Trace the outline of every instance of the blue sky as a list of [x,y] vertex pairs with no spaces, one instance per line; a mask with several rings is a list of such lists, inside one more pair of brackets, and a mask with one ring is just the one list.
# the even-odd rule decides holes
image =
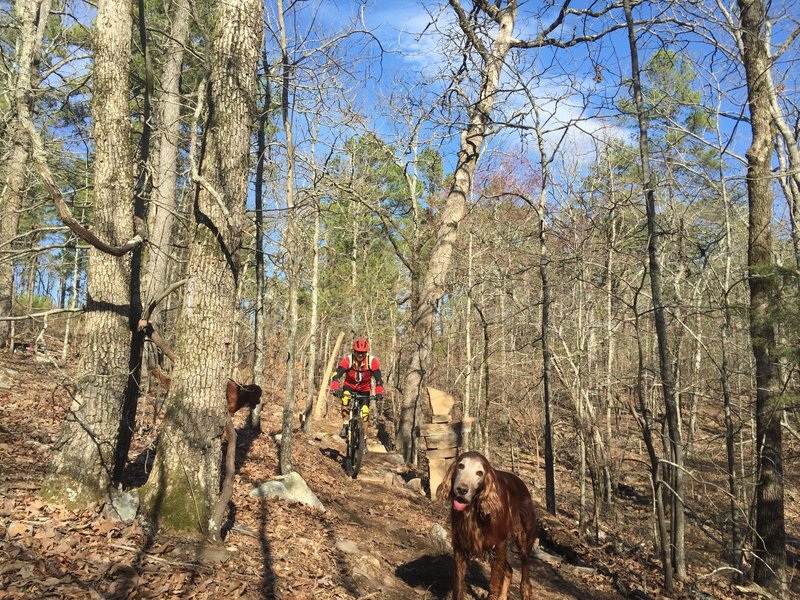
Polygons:
[[[442,49],[442,38],[436,33],[454,27],[453,13],[446,2],[425,2],[382,0],[367,2],[329,0],[314,4],[320,9],[318,22],[333,31],[356,21],[375,35],[384,53],[374,44],[368,47],[373,59],[363,64],[363,86],[357,98],[361,103],[361,109],[370,120],[369,126],[391,139],[407,137],[409,131],[398,123],[397,113],[385,110],[391,97],[418,95],[421,103],[431,102],[436,91],[442,89],[442,83],[424,87],[421,81],[441,74],[450,59]],[[594,82],[595,70],[585,46],[570,49],[525,51],[518,56],[526,62],[526,83],[536,87],[536,100],[550,133],[547,137],[552,144],[561,139],[561,129],[566,122],[575,124],[565,142],[572,156],[580,156],[585,161],[591,160],[596,146],[593,137],[622,136],[617,123],[599,116],[610,101],[606,97],[608,83],[618,78],[613,72],[606,72],[601,87]],[[541,27],[540,18],[530,12],[540,6],[539,2],[522,2],[515,30],[518,38],[533,38]],[[504,131],[489,140],[489,148],[520,147],[525,143],[516,132]],[[529,110],[529,98],[516,94],[497,107],[496,117],[500,118],[502,107],[509,112]],[[587,49],[614,57],[615,50],[605,41]],[[454,135],[446,146],[445,159],[451,167],[455,158]],[[562,35],[569,36],[577,26],[571,19]],[[520,84],[511,79],[507,69],[503,84],[507,87]],[[548,24],[554,14],[552,10],[544,16]]]
[[[620,93],[619,80],[630,76],[630,62],[626,32],[622,29],[598,42],[569,49],[524,51],[525,70],[531,84],[536,86],[536,97],[545,118],[555,127],[562,123],[580,121],[569,141],[572,152],[591,152],[594,145],[591,137],[604,135],[615,137],[627,135],[615,120],[608,118]],[[434,15],[441,30],[453,24],[452,12],[443,0],[425,2],[382,0],[367,2],[330,0],[322,3],[324,19],[332,24],[343,24],[357,15],[378,38],[385,51],[380,64],[371,65],[370,74],[381,79],[366,92],[386,95],[401,82],[411,86],[416,78],[436,72],[448,60],[438,49],[440,41],[430,23]],[[736,51],[733,39],[713,19],[723,19],[723,14],[716,3],[710,2],[697,8],[695,14],[671,14],[669,3],[648,3],[636,16],[647,17],[645,10],[657,11],[660,18],[674,17],[684,22],[697,23],[698,27],[692,31],[672,25],[650,28],[642,27],[639,31],[640,60],[643,66],[654,51],[665,46],[685,52],[695,61],[699,87],[703,88],[705,101],[716,103],[716,84],[724,95],[721,99],[721,109],[732,115],[739,115],[745,99],[741,69],[724,54]],[[531,38],[553,17],[553,10],[546,14],[542,22],[534,13],[544,3],[522,0],[515,30],[517,38]],[[772,3],[774,45],[778,46],[796,24],[797,12],[794,2],[784,0]],[[797,88],[795,61],[797,53],[796,41],[776,73],[776,79],[785,77],[790,90]],[[739,125],[731,150],[742,156],[749,140],[749,127]],[[560,33],[564,36],[584,33],[581,22],[567,20]],[[510,100],[511,108],[523,109],[528,101],[523,95],[516,95]],[[726,117],[721,122],[724,134],[734,134],[733,121]],[[506,132],[492,143],[513,144],[515,136]],[[592,2],[572,2],[573,8],[592,4],[596,9],[600,4]],[[735,1],[729,0],[721,4],[734,14]],[[722,46],[722,51],[711,46],[713,40]],[[597,73],[603,78],[599,83],[593,80]],[[616,14],[616,23],[622,18],[621,12]],[[511,85],[512,81],[506,76],[505,83]]]
[[[409,128],[398,111],[389,107],[392,102],[415,97],[424,107],[443,86],[423,84],[448,65],[449,56],[441,50],[442,39],[437,33],[455,25],[446,0],[417,1],[413,0],[315,0],[294,5],[307,15],[315,14],[317,28],[325,37],[358,25],[374,35],[378,44],[361,35],[357,48],[363,59],[355,64],[346,92],[364,119],[363,127],[379,132],[388,142],[403,143],[409,139]],[[610,115],[621,92],[619,81],[631,72],[625,31],[619,31],[598,42],[569,49],[549,50],[528,50],[508,58],[510,62],[517,62],[551,132],[549,150],[561,136],[559,127],[571,122],[571,130],[556,166],[566,171],[584,169],[594,158],[597,141],[609,136],[632,139],[631,132]],[[725,16],[711,0],[697,8],[697,15],[679,15],[698,24],[693,32],[682,30],[670,37],[670,27],[640,29],[640,49],[642,64],[660,46],[684,50],[694,61],[706,102],[714,106],[717,100],[715,86],[719,86],[721,109],[734,117],[742,113],[745,94],[740,66],[735,61],[736,50],[731,36],[711,20]],[[794,40],[774,69],[775,84],[785,87],[785,98],[798,98],[798,40]],[[778,48],[797,25],[798,11],[793,0],[777,0],[770,5],[773,21],[773,47]],[[728,149],[738,157],[731,160],[731,177],[742,178],[746,170],[741,161],[750,139],[749,127],[743,122],[734,128],[734,119],[725,116],[721,123],[724,135],[736,135]],[[421,130],[420,144],[440,144],[447,169],[454,167],[458,131],[430,126]],[[517,38],[531,38],[552,16],[552,11],[541,20],[532,12],[543,4],[535,0],[522,1],[515,31]],[[535,155],[518,132],[506,130],[494,134],[487,142],[488,150],[503,153],[523,151]],[[518,93],[496,108],[495,114],[529,108],[530,98]],[[89,4],[80,0],[69,0],[67,12],[87,23],[94,11]],[[573,19],[559,33],[565,36],[583,32]],[[88,58],[63,67],[79,71],[88,67]],[[274,25],[274,1],[268,0],[266,15]],[[507,72],[502,85],[509,87],[519,84]],[[722,4],[732,11],[736,1],[727,0]],[[273,55],[277,47],[268,39],[267,48]],[[45,81],[57,88],[60,83],[52,77]],[[786,208],[778,196],[777,211]],[[717,41],[723,48],[714,48],[710,42]],[[573,6],[590,4],[576,1]],[[665,2],[654,6],[667,7]]]

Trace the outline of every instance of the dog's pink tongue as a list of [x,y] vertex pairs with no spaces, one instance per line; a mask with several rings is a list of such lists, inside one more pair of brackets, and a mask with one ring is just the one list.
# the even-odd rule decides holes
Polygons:
[[467,503],[463,503],[455,499],[453,499],[453,509],[457,511],[463,511],[468,505]]

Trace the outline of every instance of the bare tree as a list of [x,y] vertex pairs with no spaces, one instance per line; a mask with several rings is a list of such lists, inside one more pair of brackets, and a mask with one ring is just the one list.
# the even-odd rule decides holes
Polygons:
[[[272,99],[269,66],[265,51],[263,51],[262,61],[264,76],[263,104],[260,109],[256,138],[256,169],[254,186],[255,226],[255,289],[253,383],[264,389],[267,327],[265,305],[265,296],[266,292],[264,272],[265,263],[264,234],[265,215],[264,210],[264,192],[265,170],[267,158],[267,128]],[[251,424],[256,430],[260,431],[263,402],[255,407],[250,416]]]
[[504,59],[511,47],[514,23],[517,15],[517,1],[512,0],[503,5],[480,1],[474,3],[476,10],[488,17],[490,23],[497,28],[489,45],[486,45],[475,23],[465,11],[458,0],[450,0],[450,5],[456,15],[468,47],[476,50],[480,57],[480,85],[477,97],[468,109],[468,124],[462,134],[457,164],[453,176],[453,185],[448,193],[439,223],[436,240],[432,249],[424,282],[421,287],[419,304],[412,318],[414,346],[403,386],[403,400],[397,433],[405,460],[412,461],[415,454],[414,429],[418,421],[418,401],[424,395],[424,374],[428,364],[437,304],[444,292],[446,279],[459,225],[465,214],[467,197],[471,190],[472,182],[494,102]]
[[[466,213],[466,201],[471,189],[476,168],[489,127],[491,115],[499,94],[498,86],[506,57],[512,49],[528,49],[545,47],[564,48],[593,41],[623,26],[615,23],[598,33],[570,37],[564,41],[558,37],[567,18],[572,17],[597,19],[603,17],[617,6],[610,4],[596,11],[585,11],[570,8],[570,0],[562,3],[555,18],[534,37],[528,40],[515,38],[513,33],[518,7],[517,0],[490,3],[486,0],[473,0],[471,10],[466,11],[459,0],[449,0],[449,5],[455,16],[461,39],[459,56],[464,57],[463,64],[459,64],[452,91],[467,102],[465,126],[461,133],[460,146],[452,184],[439,217],[435,241],[428,260],[425,279],[420,288],[418,309],[412,314],[413,346],[403,386],[403,400],[397,433],[406,460],[413,460],[415,453],[414,429],[418,419],[419,400],[423,394],[425,376],[433,343],[433,330],[437,306],[445,291],[446,279],[460,223]],[[467,97],[463,79],[470,76],[476,79],[474,97]]]
[[779,400],[779,382],[775,342],[775,325],[773,321],[773,302],[777,295],[775,265],[772,253],[772,226],[773,204],[771,161],[772,155],[772,91],[768,74],[771,67],[765,39],[766,7],[763,0],[738,0],[741,29],[742,57],[747,82],[752,140],[747,153],[748,168],[747,187],[749,202],[749,228],[748,255],[750,302],[749,314],[752,350],[755,358],[757,451],[756,510],[754,546],[757,560],[754,566],[754,580],[769,589],[781,591],[786,589],[786,533],[785,529],[782,433],[781,424],[782,406]]
[[[670,456],[668,467],[671,503],[670,551],[672,555],[671,566],[679,578],[685,577],[683,484],[684,452],[679,413],[675,391],[675,369],[673,351],[670,345],[662,295],[661,259],[659,255],[660,235],[656,212],[655,193],[655,181],[651,174],[648,140],[648,124],[643,101],[636,34],[630,0],[623,0],[631,57],[632,87],[639,129],[640,166],[647,217],[649,275],[658,347],[659,364],[664,403],[668,427],[668,445]],[[665,563],[665,588],[672,590],[672,578]],[[664,493],[663,489],[655,493]]]
[[[14,284],[12,244],[19,230],[20,212],[24,196],[30,153],[30,140],[26,131],[26,123],[32,119],[33,97],[32,89],[38,82],[35,65],[37,56],[40,51],[46,23],[50,15],[50,0],[19,0],[14,4],[19,31],[16,47],[16,81],[8,82],[13,94],[12,99],[16,115],[10,127],[11,150],[5,165],[5,184],[0,195],[0,318],[12,316]],[[10,333],[11,321],[0,321],[0,349],[6,344]]]
[[292,121],[293,112],[290,103],[290,90],[292,83],[292,66],[288,52],[284,10],[282,0],[277,0],[277,8],[281,54],[281,113],[286,145],[286,171],[285,184],[287,219],[284,234],[284,248],[283,261],[289,289],[289,305],[286,364],[286,383],[280,452],[280,469],[282,474],[288,474],[293,470],[291,446],[296,392],[295,380],[296,376],[295,363],[297,357],[298,307],[298,300],[300,253],[299,219],[295,195],[295,152]]

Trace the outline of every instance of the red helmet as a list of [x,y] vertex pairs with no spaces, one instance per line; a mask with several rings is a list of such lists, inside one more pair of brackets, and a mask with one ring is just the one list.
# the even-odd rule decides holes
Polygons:
[[369,348],[368,343],[366,339],[360,338],[355,341],[353,345],[353,352],[368,352]]

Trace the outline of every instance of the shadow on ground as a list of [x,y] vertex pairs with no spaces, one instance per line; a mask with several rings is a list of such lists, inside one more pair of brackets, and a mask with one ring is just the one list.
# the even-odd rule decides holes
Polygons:
[[[441,554],[437,555],[425,555],[397,567],[394,574],[411,587],[426,591],[441,599],[447,598],[452,588],[452,578],[453,562],[451,554]],[[488,589],[488,580],[480,566],[472,561],[468,567],[467,577],[466,577],[468,592],[473,595],[476,593],[480,594],[476,588],[483,590]]]

